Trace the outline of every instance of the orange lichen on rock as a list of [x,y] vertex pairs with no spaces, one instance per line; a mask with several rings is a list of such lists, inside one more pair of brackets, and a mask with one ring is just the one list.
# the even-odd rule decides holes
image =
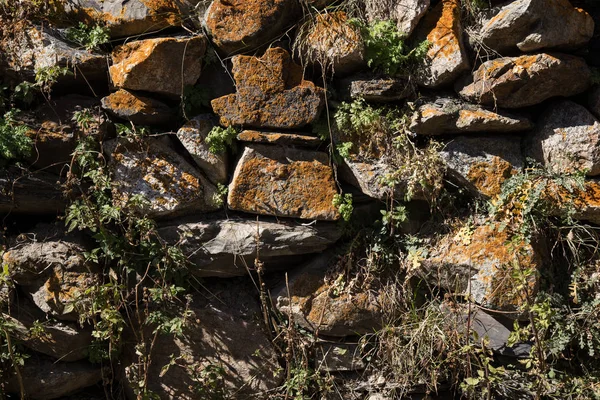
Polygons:
[[510,163],[495,155],[490,162],[482,161],[471,165],[466,177],[480,192],[489,197],[493,197],[500,194],[502,185],[505,181],[517,172]]
[[253,145],[246,148],[238,164],[229,188],[228,205],[230,209],[260,214],[322,220],[336,220],[340,216],[332,203],[337,191],[332,171],[329,165],[326,153],[260,145]]

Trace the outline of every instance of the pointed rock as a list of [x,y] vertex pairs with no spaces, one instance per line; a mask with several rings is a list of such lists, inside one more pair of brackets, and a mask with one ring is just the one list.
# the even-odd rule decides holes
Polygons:
[[271,48],[260,58],[249,56],[236,56],[232,59],[234,78],[237,84],[237,93],[215,99],[211,102],[214,112],[220,116],[220,123],[225,126],[240,125],[248,127],[282,129],[298,129],[317,120],[324,105],[324,90],[316,86],[311,82],[304,80],[302,67],[294,63],[286,50],[279,48]]
[[550,170],[560,174],[571,174],[583,171],[589,176],[595,176],[600,175],[600,122],[585,108],[569,100],[563,100],[552,105],[543,113],[534,131],[525,140],[525,150],[527,155],[537,160]]
[[196,36],[194,37],[179,37],[157,38],[128,42],[116,48],[112,54],[113,65],[109,69],[112,82],[115,87],[125,89],[145,91],[174,96],[180,96],[184,87],[195,83],[200,76],[203,57],[207,46],[205,36]]
[[594,22],[591,16],[583,10],[572,6],[568,0],[516,0],[502,7],[495,16],[484,22],[480,34],[480,39],[485,46],[501,53],[514,51],[531,52],[543,49],[550,49],[566,51],[575,49],[585,46],[592,37],[594,30]]
[[142,96],[126,90],[122,89],[105,97],[101,100],[103,109],[115,117],[123,119],[139,125],[159,125],[167,123],[172,119],[174,115],[171,109],[167,105],[160,101],[147,97]]
[[424,135],[434,135],[475,132],[498,133],[508,133],[531,129],[534,125],[528,118],[500,111],[494,112],[472,104],[450,97],[438,97],[419,106],[413,115],[410,128],[413,133]]
[[162,136],[149,138],[131,143],[126,140],[113,139],[104,143],[104,149],[109,158],[109,166],[113,179],[113,202],[119,206],[125,206],[134,195],[142,195],[145,200],[143,204],[139,205],[141,211],[152,217],[174,216],[183,214],[214,211],[220,208],[216,193],[216,187],[172,148],[168,137]]
[[505,57],[485,62],[464,82],[458,82],[456,88],[462,98],[474,103],[509,108],[518,108],[538,104],[550,98],[558,96],[568,97],[585,91],[591,85],[591,71],[582,58],[561,54],[538,54],[515,57]]
[[430,4],[430,0],[365,0],[365,8],[367,20],[370,24],[377,21],[393,20],[397,23],[398,31],[404,33],[407,37],[411,35],[418,23],[425,14]]
[[231,183],[229,187],[228,204],[230,209],[259,214],[297,218],[323,220],[339,220],[339,213],[332,203],[337,190],[327,153],[265,145],[247,145],[238,163]]

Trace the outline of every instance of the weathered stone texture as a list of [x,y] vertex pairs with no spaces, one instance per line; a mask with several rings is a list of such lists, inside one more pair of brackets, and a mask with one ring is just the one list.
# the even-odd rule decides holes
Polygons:
[[229,188],[228,205],[230,209],[259,214],[321,220],[337,220],[339,215],[332,202],[337,190],[327,153],[263,145],[250,145],[245,148],[239,161]]
[[139,90],[174,96],[180,96],[184,87],[188,85],[193,85],[198,79],[201,72],[202,61],[207,45],[205,36],[197,36],[193,37],[179,37],[157,38],[128,42],[116,48],[112,54],[113,65],[109,69],[114,87],[133,90]]
[[280,48],[273,48],[266,51],[264,55],[260,58],[249,56],[235,56],[232,61],[234,78],[237,84],[237,93],[215,99],[211,102],[214,112],[219,115],[221,124],[225,126],[238,125],[249,127],[283,129],[296,129],[313,122],[318,118],[324,105],[324,91],[309,81],[303,79],[303,71],[301,67],[293,62],[288,52]]
[[494,106],[509,108],[518,108],[534,105],[556,96],[568,97],[585,91],[590,85],[591,72],[583,59],[578,57],[561,54],[537,54],[517,57],[506,57],[485,62],[478,68],[466,82],[458,82],[456,87],[462,97],[471,102]]
[[430,0],[366,0],[365,5],[366,17],[369,22],[392,20],[396,22],[398,30],[408,36],[410,36],[420,20],[425,14],[430,4]]
[[299,133],[267,132],[251,130],[244,130],[236,137],[239,141],[255,143],[267,143],[288,146],[318,147],[323,144],[323,140],[317,137]]
[[170,107],[158,100],[136,94],[126,90],[121,89],[116,92],[112,93],[101,100],[103,109],[115,117],[127,120],[135,124],[144,125],[160,125],[168,122],[174,115]]
[[359,74],[340,80],[338,85],[340,97],[344,100],[349,101],[355,100],[361,98],[368,102],[391,102],[401,100],[411,95],[414,90],[407,79],[396,77],[379,77],[366,74]]

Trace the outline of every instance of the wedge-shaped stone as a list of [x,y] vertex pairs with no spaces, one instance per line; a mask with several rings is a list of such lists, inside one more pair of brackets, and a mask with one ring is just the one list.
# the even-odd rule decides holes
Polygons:
[[357,74],[341,80],[338,85],[340,97],[347,101],[357,100],[361,98],[368,102],[391,102],[401,100],[409,96],[413,93],[414,89],[407,79],[398,77],[382,76],[375,76],[367,74]]
[[211,102],[214,112],[219,115],[221,124],[225,126],[240,125],[247,127],[283,129],[296,129],[314,122],[319,116],[324,104],[324,91],[309,81],[303,79],[303,71],[301,67],[293,62],[288,52],[280,48],[271,48],[260,58],[249,56],[235,56],[232,61],[234,78],[237,84],[237,93],[215,99]]
[[534,105],[556,96],[568,97],[583,92],[590,86],[591,73],[583,58],[561,54],[537,54],[517,57],[506,57],[484,62],[465,82],[457,82],[456,88],[462,98],[474,103],[509,108],[518,108]]
[[437,87],[453,83],[461,74],[469,70],[470,64],[464,48],[460,18],[460,0],[442,0],[431,12],[426,15],[416,33],[418,39],[426,39],[431,45],[418,71],[417,82],[421,85],[428,87]]
[[370,23],[378,21],[392,20],[397,23],[398,30],[408,36],[410,36],[420,20],[425,14],[430,4],[430,0],[365,0],[366,18]]
[[243,130],[237,137],[238,141],[257,143],[266,143],[287,146],[318,147],[324,143],[320,138],[302,133],[265,132],[252,130]]
[[543,113],[534,131],[525,140],[525,150],[527,155],[537,160],[550,170],[557,173],[570,174],[585,171],[588,176],[595,176],[600,175],[600,123],[586,108],[568,100],[563,100],[552,105]]
[[210,151],[210,147],[206,142],[206,138],[213,127],[217,126],[216,118],[211,114],[205,114],[196,117],[187,122],[183,127],[178,130],[177,137],[199,167],[206,175],[211,182],[215,184],[219,183],[225,184],[228,177],[228,156],[226,152],[219,154],[215,154]]
[[122,89],[107,96],[102,99],[102,108],[110,114],[115,117],[123,119],[139,125],[158,125],[167,123],[173,118],[174,114],[170,108],[162,102],[148,97],[142,96],[126,90]]
[[206,25],[208,32],[216,46],[225,53],[230,54],[243,50],[252,50],[267,44],[278,35],[284,32],[287,27],[295,23],[295,18],[300,10],[297,0],[249,0],[230,2],[226,0],[214,0],[206,12]]
[[197,276],[211,276],[226,277],[247,275],[247,268],[254,268],[258,243],[261,261],[267,271],[285,268],[295,265],[303,260],[302,256],[323,251],[339,239],[342,234],[337,224],[324,222],[308,226],[294,223],[277,222],[270,219],[266,221],[262,220],[249,219],[205,220],[201,221],[188,219],[160,228],[159,233],[162,238],[173,244],[178,243],[183,252],[194,267],[191,271]]
[[321,152],[264,145],[249,145],[245,149],[238,163],[231,183],[229,187],[228,204],[230,209],[265,215],[322,220],[337,220],[340,216],[332,203],[337,191],[332,169],[329,165],[328,154]]
[[543,49],[572,50],[586,45],[594,33],[594,22],[591,16],[582,9],[573,7],[568,0],[516,0],[499,9],[498,13],[490,19],[484,22],[480,34],[480,39],[485,46],[502,53],[519,50],[525,52],[531,52]]
[[203,35],[193,37],[179,37],[157,38],[128,42],[116,48],[112,54],[113,65],[109,68],[110,76],[115,87],[120,88],[160,93],[165,95],[180,96],[185,85],[193,85],[200,77],[202,61],[206,48],[206,39]]
[[448,143],[440,153],[446,162],[448,175],[460,184],[468,189],[471,193],[485,197],[493,197],[501,193],[502,184],[509,178],[523,168],[523,159],[519,137],[503,136],[464,136],[458,137]]
[[105,143],[104,148],[109,158],[109,167],[112,173],[113,181],[113,200],[116,205],[125,206],[134,195],[142,195],[145,200],[138,208],[152,217],[159,217],[179,215],[187,213],[209,212],[219,209],[215,186],[171,147],[170,138],[163,136],[148,138],[144,140],[131,143],[126,140],[114,139]]
[[528,118],[514,114],[498,111],[494,112],[472,104],[450,97],[439,97],[419,106],[413,115],[409,130],[415,133],[425,135],[434,135],[475,132],[498,133],[505,133],[521,131],[530,129],[534,126]]

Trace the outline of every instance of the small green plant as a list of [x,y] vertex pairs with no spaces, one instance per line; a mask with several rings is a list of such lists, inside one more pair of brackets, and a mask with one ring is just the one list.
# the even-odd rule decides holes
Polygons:
[[100,25],[90,26],[80,22],[78,26],[67,29],[66,34],[67,39],[83,46],[88,50],[98,50],[101,45],[108,43],[110,39],[109,30],[108,28]]
[[181,108],[184,118],[188,119],[200,113],[204,109],[210,107],[210,101],[211,99],[209,90],[201,86],[193,86],[189,85],[184,88],[184,90],[181,101]]
[[62,76],[72,75],[73,73],[66,67],[53,66],[51,67],[44,67],[36,70],[35,75],[35,83],[37,87],[39,87],[42,92],[48,95],[50,94],[52,87],[58,80]]
[[208,134],[205,141],[209,146],[209,151],[215,154],[221,154],[225,152],[227,148],[233,146],[234,140],[237,136],[238,132],[235,128],[230,126],[225,128],[218,126],[214,126]]
[[228,186],[224,185],[220,183],[217,183],[217,190],[215,194],[214,193],[214,197],[213,201],[217,207],[219,207],[223,206],[226,200],[228,192]]
[[361,30],[366,49],[366,57],[368,66],[374,70],[378,70],[390,75],[405,74],[421,60],[425,57],[429,48],[429,42],[425,41],[422,42],[412,49],[405,43],[405,37],[404,33],[398,31],[396,24],[392,21],[378,21],[371,25],[366,25],[360,20],[355,19],[350,22],[359,27]]
[[340,194],[336,194],[333,199],[333,206],[337,208],[340,215],[345,222],[349,222],[351,218],[354,209],[353,204],[353,198],[352,194],[347,193],[342,195]]
[[13,110],[4,114],[4,115],[0,120],[0,166],[11,161],[18,160],[29,155],[32,151],[33,143],[31,139],[27,134],[29,128],[25,125],[16,121],[15,117],[17,112]]
[[351,153],[350,153],[352,146],[353,148],[353,143],[351,142],[345,142],[338,144],[336,147],[337,152],[341,158],[345,159],[349,159]]

